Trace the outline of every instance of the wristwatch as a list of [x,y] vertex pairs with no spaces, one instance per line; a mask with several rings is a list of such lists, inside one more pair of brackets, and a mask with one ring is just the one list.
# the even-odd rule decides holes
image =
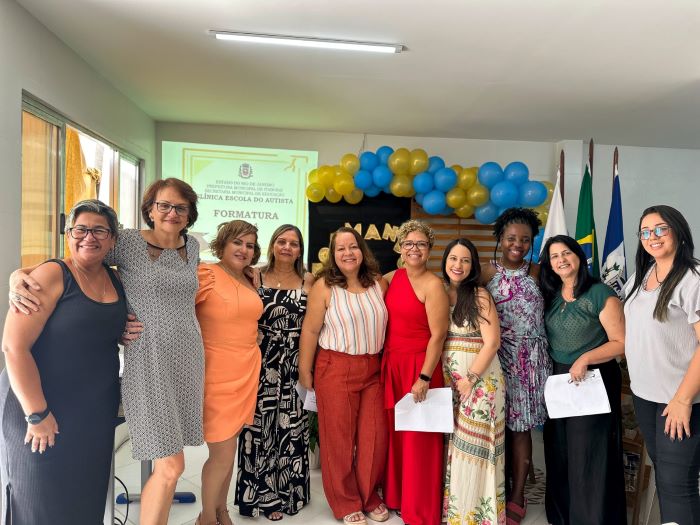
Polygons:
[[419,375],[419,379],[425,382],[427,382],[429,383],[431,379],[431,377],[425,374],[421,373]]
[[30,414],[24,417],[28,424],[36,425],[45,419],[48,415],[50,413],[50,409],[47,407],[44,411]]

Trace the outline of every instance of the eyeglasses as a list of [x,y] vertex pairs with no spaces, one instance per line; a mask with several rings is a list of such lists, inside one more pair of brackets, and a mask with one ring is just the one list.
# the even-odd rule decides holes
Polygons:
[[166,214],[170,213],[173,208],[178,216],[183,216],[188,215],[189,211],[189,206],[181,205],[173,205],[167,202],[161,201],[155,201],[157,211],[161,213]]
[[415,241],[407,240],[400,244],[401,248],[406,250],[410,250],[416,247],[420,250],[425,250],[429,248],[429,243],[426,241]]
[[655,227],[651,229],[645,228],[639,231],[637,235],[642,240],[649,240],[653,231],[655,237],[662,237],[668,235],[671,227],[667,225],[661,225]]
[[82,239],[86,238],[88,234],[92,233],[94,239],[99,240],[104,240],[108,239],[112,232],[108,229],[99,227],[95,228],[87,228],[82,226],[78,226],[67,229],[73,239]]

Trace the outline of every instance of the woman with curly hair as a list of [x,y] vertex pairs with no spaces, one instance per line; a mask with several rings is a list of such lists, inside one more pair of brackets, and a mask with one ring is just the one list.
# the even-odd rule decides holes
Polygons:
[[434,242],[434,232],[423,222],[410,220],[401,225],[398,236],[403,267],[384,276],[390,282],[386,297],[386,304],[389,315],[383,367],[385,390],[385,406],[387,410],[389,426],[389,451],[386,477],[383,488],[387,506],[400,510],[403,521],[415,525],[436,525],[440,523],[442,511],[442,492],[444,435],[436,432],[394,431],[394,406],[408,393],[412,394],[415,402],[422,402],[426,397],[429,388],[444,387],[440,360],[449,322],[449,303],[443,284],[427,267],[430,250]]
[[[537,283],[539,274],[539,266],[525,259],[539,230],[540,222],[533,210],[523,208],[509,208],[495,221],[493,233],[497,241],[494,251],[494,258],[484,270],[481,279],[494,299],[499,316],[501,331],[501,342],[498,354],[506,382],[506,462],[511,478],[506,508],[508,525],[517,524],[524,518],[526,511],[524,488],[530,465],[532,450],[531,429],[544,423],[547,417],[544,399],[544,385],[552,369],[544,323],[544,300]],[[501,257],[496,256],[500,245]]]
[[331,235],[328,259],[310,293],[301,335],[299,369],[299,382],[307,389],[315,388],[318,410],[319,438],[321,446],[321,471],[325,495],[335,517],[344,520],[345,525],[366,525],[365,511],[373,521],[386,521],[390,515],[377,490],[385,468],[387,445],[387,429],[380,378],[381,358],[387,320],[387,311],[383,300],[386,284],[379,271],[379,266],[364,240],[353,228],[342,227]]

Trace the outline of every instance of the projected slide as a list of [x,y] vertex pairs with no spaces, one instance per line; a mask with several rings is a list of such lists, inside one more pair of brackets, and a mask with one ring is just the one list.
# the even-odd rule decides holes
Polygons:
[[289,223],[298,226],[307,239],[307,202],[304,194],[306,173],[317,166],[318,152],[253,148],[162,141],[162,178],[173,177],[182,179],[192,186],[199,196],[199,218],[189,233],[197,238],[200,244],[200,257],[206,261],[216,260],[209,249],[208,244],[215,235],[219,224],[236,219],[242,219],[256,225],[259,230],[259,242],[263,251],[261,260],[265,260],[267,247],[271,234],[280,224]]

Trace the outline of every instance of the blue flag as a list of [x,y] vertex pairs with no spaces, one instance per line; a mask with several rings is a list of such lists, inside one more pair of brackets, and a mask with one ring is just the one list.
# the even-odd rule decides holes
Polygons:
[[619,296],[621,296],[622,288],[627,277],[626,272],[626,264],[624,244],[622,208],[621,201],[621,192],[619,178],[616,168],[613,184],[612,197],[606,233],[603,255],[602,273],[601,279],[615,290]]

